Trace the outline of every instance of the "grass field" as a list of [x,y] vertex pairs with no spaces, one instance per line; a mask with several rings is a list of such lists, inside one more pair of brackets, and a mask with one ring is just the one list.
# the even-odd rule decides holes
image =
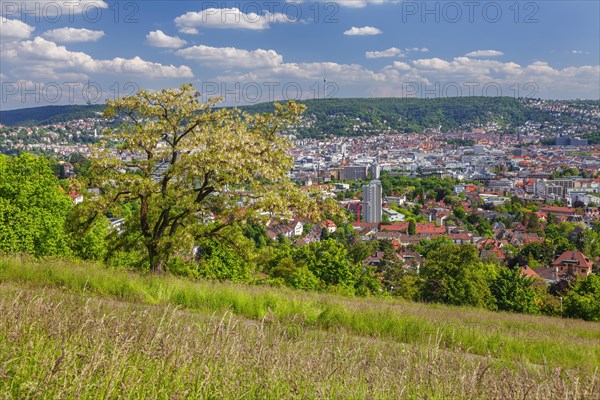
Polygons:
[[480,309],[454,308],[380,299],[362,299],[278,289],[145,276],[109,270],[96,265],[55,261],[40,262],[4,257],[0,262],[0,398],[122,398],[126,399],[165,398],[241,398],[264,399],[296,398],[523,399],[600,399],[600,324],[581,321],[488,312]]

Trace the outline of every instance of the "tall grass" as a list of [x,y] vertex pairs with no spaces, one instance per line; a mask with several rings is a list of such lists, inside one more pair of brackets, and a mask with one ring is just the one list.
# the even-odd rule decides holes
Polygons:
[[581,376],[573,370],[540,366],[508,366],[490,355],[475,356],[463,350],[446,351],[441,335],[431,336],[426,343],[407,345],[383,336],[376,338],[358,335],[342,328],[322,329],[285,322],[249,319],[236,316],[230,311],[207,314],[171,306],[155,306],[71,293],[54,288],[34,288],[18,283],[4,281],[0,289],[0,399],[369,399],[541,399],[546,400],[597,399],[600,377],[596,374]]
[[31,287],[59,287],[71,292],[96,297],[106,297],[136,303],[175,306],[211,314],[229,311],[234,315],[270,323],[279,323],[300,331],[309,328],[323,329],[371,338],[380,338],[400,343],[426,345],[433,339],[443,348],[501,360],[511,365],[539,365],[557,368],[570,368],[588,376],[600,367],[600,325],[584,321],[491,312],[479,309],[456,308],[371,298],[364,299],[271,288],[202,281],[193,281],[171,277],[145,276],[123,271],[110,270],[98,265],[57,260],[34,261],[26,258],[0,258],[0,283],[19,282]]

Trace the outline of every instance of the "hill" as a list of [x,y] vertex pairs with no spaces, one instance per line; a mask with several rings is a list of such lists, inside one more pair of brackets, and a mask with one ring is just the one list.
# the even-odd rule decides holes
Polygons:
[[[421,132],[425,129],[440,129],[446,131],[469,125],[483,125],[494,122],[503,127],[514,127],[522,125],[527,121],[544,121],[553,118],[548,112],[528,107],[515,98],[507,97],[459,97],[455,98],[415,99],[390,98],[309,100],[302,102],[308,107],[305,116],[307,123],[298,130],[302,137],[318,137],[325,134],[346,135],[360,135],[376,133],[386,130],[404,132]],[[242,108],[251,112],[270,112],[273,108],[272,102]]]
[[[518,126],[528,121],[545,121],[551,116],[545,111],[528,107],[517,99],[508,97],[462,97],[458,98],[414,99],[388,98],[358,99],[327,99],[302,101],[307,107],[305,122],[297,132],[304,137],[316,137],[328,134],[337,135],[358,135],[378,133],[385,130],[404,132],[421,132],[425,129],[435,129],[450,130],[467,125],[476,125],[494,122],[501,126]],[[0,123],[11,126],[15,125],[34,124],[38,125],[96,116],[103,108],[102,104],[91,106],[54,106],[6,111],[0,112]],[[273,103],[264,103],[251,106],[239,107],[250,112],[271,112],[274,107]]]
[[600,325],[581,321],[487,312],[481,310],[427,305],[379,299],[360,299],[271,288],[137,275],[93,265],[47,260],[43,262],[5,257],[0,259],[0,363],[0,391],[7,398],[377,398],[464,398],[593,399],[597,392],[597,369],[600,365]]
[[66,105],[64,106],[48,106],[4,111],[0,111],[0,124],[11,126],[44,125],[69,121],[72,120],[87,118],[97,118],[104,109],[105,105]]

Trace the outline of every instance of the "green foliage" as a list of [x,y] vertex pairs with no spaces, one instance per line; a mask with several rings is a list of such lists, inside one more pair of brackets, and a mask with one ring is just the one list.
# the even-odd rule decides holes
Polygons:
[[424,301],[429,301],[455,305],[467,305],[493,308],[493,298],[490,291],[489,284],[494,275],[493,266],[482,263],[478,256],[478,249],[471,245],[440,244],[438,248],[429,251],[426,259],[421,269],[421,273],[424,282],[421,292],[421,296]]
[[350,262],[348,258],[348,253],[344,246],[334,240],[330,239],[325,241],[312,243],[297,250],[294,255],[294,261],[304,263],[311,272],[326,285],[331,286],[342,286],[348,288],[353,287],[356,279],[356,269]]
[[208,237],[199,242],[197,251],[198,265],[197,267],[199,276],[210,279],[225,280],[236,282],[248,282],[252,275],[252,256],[254,248],[254,244],[250,240],[243,236],[238,227],[232,227],[225,230],[223,236],[217,237]]
[[517,312],[521,313],[536,314],[540,312],[540,307],[541,301],[536,290],[532,287],[533,279],[521,275],[518,268],[510,269],[511,268],[499,267],[497,274],[491,282],[490,287],[491,292],[495,299],[497,309],[501,311]]
[[[518,126],[528,121],[542,121],[551,117],[549,113],[541,110],[535,110],[524,105],[518,99],[506,97],[471,97],[463,98],[413,99],[403,98],[343,99],[310,100],[303,102],[307,107],[307,118],[314,118],[317,122],[309,127],[299,129],[299,135],[306,137],[320,137],[327,134],[346,135],[356,135],[373,134],[389,129],[401,132],[422,132],[427,128],[437,128],[441,126],[444,131],[456,129],[465,124],[483,124],[494,121],[504,125]],[[267,112],[272,110],[272,104],[266,103],[247,107],[250,112]],[[365,127],[357,131],[352,128],[356,125],[356,117],[365,123]]]
[[29,253],[37,256],[56,255],[66,255],[70,253],[68,236],[65,231],[65,218],[71,207],[72,200],[59,188],[58,181],[54,175],[50,166],[46,159],[28,154],[23,154],[17,157],[0,156],[0,252],[21,253]]
[[384,170],[381,176],[382,190],[384,195],[388,196],[390,195],[407,194],[408,199],[415,199],[419,197],[419,202],[424,203],[425,197],[434,199],[439,202],[447,197],[452,197],[453,187],[458,181],[451,178],[439,178],[435,177],[425,178],[413,178],[400,175],[394,175]]
[[0,111],[0,119],[3,124],[11,126],[18,125],[44,125],[69,121],[83,118],[98,117],[98,113],[104,111],[105,105],[93,105],[89,106],[81,105],[67,105],[65,106],[48,106],[14,110],[6,111]]
[[[313,203],[286,176],[293,162],[287,154],[291,144],[281,133],[299,120],[304,107],[291,101],[286,106],[276,105],[274,113],[259,115],[245,113],[237,109],[215,109],[217,99],[201,104],[201,95],[190,85],[183,85],[176,89],[166,89],[154,92],[142,90],[135,95],[108,101],[104,114],[105,118],[120,118],[122,123],[119,127],[105,131],[102,142],[92,148],[90,180],[81,184],[100,188],[101,195],[92,202],[98,214],[121,212],[123,204],[135,204],[139,212],[130,215],[138,220],[125,225],[124,230],[134,234],[147,251],[147,263],[153,272],[162,272],[172,255],[190,256],[189,252],[194,244],[245,218],[260,217],[260,212],[267,210],[276,215],[290,217],[293,208],[307,215],[313,210]],[[219,278],[218,265],[211,261],[207,271]],[[249,192],[253,196],[252,202],[244,198]],[[131,154],[142,154],[132,160],[128,159]],[[110,145],[118,145],[116,153],[110,149]],[[225,257],[220,255],[215,260]]]
[[[90,386],[97,385],[106,373],[118,371],[114,381],[138,381],[141,373],[150,373],[153,379],[140,386],[140,392],[126,397],[138,398],[147,397],[149,388],[162,388],[173,368],[185,376],[198,369],[186,364],[169,364],[174,356],[183,361],[216,359],[229,361],[223,373],[237,366],[246,357],[233,350],[224,351],[223,345],[237,343],[249,332],[256,332],[265,342],[250,340],[249,350],[256,365],[262,365],[266,349],[288,349],[295,337],[309,347],[294,354],[302,354],[318,345],[322,347],[306,365],[321,365],[325,356],[343,360],[379,340],[387,341],[382,349],[375,352],[373,365],[380,365],[382,355],[411,351],[414,346],[426,348],[426,353],[414,359],[415,365],[425,364],[423,375],[438,356],[451,354],[451,359],[464,352],[467,356],[459,363],[473,361],[473,372],[483,360],[498,360],[502,366],[524,365],[525,371],[530,371],[531,363],[540,364],[555,376],[555,368],[576,368],[577,390],[583,395],[582,375],[591,377],[600,365],[598,356],[600,333],[598,324],[583,321],[490,312],[485,310],[428,305],[377,298],[355,299],[325,294],[207,281],[193,281],[170,276],[144,275],[105,268],[97,264],[67,262],[55,259],[37,262],[22,258],[0,258],[0,309],[4,318],[0,320],[0,345],[9,350],[0,353],[8,379],[0,379],[0,385],[16,390],[14,383],[22,383],[22,389],[37,390],[41,386],[25,384],[35,377],[46,392],[53,379],[80,384],[83,376],[88,377]],[[196,327],[206,327],[210,337],[221,341],[179,354],[179,349],[204,338],[205,334],[194,331]],[[341,354],[332,355],[331,345],[349,336],[357,337],[356,345]],[[47,296],[58,292],[69,297],[82,296],[80,303],[64,312],[70,300],[48,301]],[[326,340],[311,340],[314,328],[334,335]],[[107,358],[94,368],[84,368],[74,375],[73,370],[85,363],[98,362],[103,353]],[[54,353],[41,353],[49,347],[39,340],[55,340]],[[108,381],[89,392],[94,398],[98,391],[113,388]],[[114,350],[129,351],[144,339],[138,353],[120,354]],[[194,387],[198,382],[193,378],[189,385],[181,383],[181,393]],[[207,383],[215,378],[214,371],[202,369]],[[381,398],[390,398],[390,379],[386,384]],[[285,327],[280,335],[271,336],[269,328]],[[54,366],[60,378],[44,373]],[[31,310],[40,310],[37,318],[27,319]],[[390,352],[390,346],[402,342],[402,349]],[[185,340],[179,337],[179,329],[189,333]],[[396,366],[408,362],[403,357],[392,364]],[[364,369],[364,354],[356,361]],[[514,393],[514,379],[510,379],[510,392]],[[467,378],[464,388],[472,386],[471,378]],[[548,393],[555,393],[557,387],[550,385]],[[74,315],[81,315],[78,321],[67,319]],[[193,319],[203,314],[209,321]],[[63,352],[63,364],[55,362]],[[98,321],[87,313],[96,311]],[[241,329],[235,332],[229,330],[239,324]],[[523,394],[533,382],[528,379]],[[289,391],[272,397],[284,398]],[[90,325],[93,329],[71,329]],[[402,389],[395,398],[406,394]],[[422,392],[415,392],[413,397],[418,398]],[[82,341],[71,347],[78,337]],[[459,397],[464,391],[452,392]],[[48,318],[42,326],[42,315]],[[325,371],[332,371],[328,362]],[[191,358],[190,354],[205,354]]]
[[574,287],[569,291],[564,299],[564,311],[562,315],[573,318],[579,318],[590,321],[600,321],[600,275],[593,274],[575,283]]
[[105,218],[99,218],[90,225],[85,230],[73,233],[72,238],[71,247],[75,255],[85,260],[92,260],[101,261],[105,260],[108,254],[108,237],[110,233],[110,222]]

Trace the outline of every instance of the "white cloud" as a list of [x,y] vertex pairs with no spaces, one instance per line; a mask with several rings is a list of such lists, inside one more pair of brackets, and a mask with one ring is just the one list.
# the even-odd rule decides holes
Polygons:
[[405,62],[395,61],[393,64],[394,68],[395,68],[402,71],[407,71],[411,69],[411,66]]
[[590,53],[586,51],[576,50],[572,50],[571,53],[572,54],[580,55],[583,54],[588,54]]
[[478,51],[473,51],[466,54],[465,56],[468,57],[495,57],[504,55],[504,53],[500,51],[494,50],[476,50]]
[[0,40],[5,41],[28,39],[33,31],[35,30],[35,27],[29,25],[21,21],[14,19],[8,19],[0,15],[0,25],[1,31]]
[[2,52],[3,60],[20,68],[44,67],[51,71],[133,75],[148,78],[189,78],[194,76],[192,70],[186,66],[165,65],[144,60],[137,56],[130,59],[126,59],[118,57],[108,60],[96,60],[86,53],[69,51],[66,47],[58,45],[41,37],[37,37],[32,40],[24,41],[9,45],[3,46]]
[[198,27],[210,28],[233,29],[262,30],[268,29],[272,23],[293,22],[299,22],[289,16],[279,13],[270,13],[258,14],[254,12],[250,12],[246,13],[234,7],[235,8],[210,8],[197,12],[188,12],[180,16],[176,17],[174,21],[180,32],[188,34],[199,34]]
[[415,47],[411,47],[413,48],[406,48],[405,51],[410,52],[428,52],[429,50],[429,49],[425,47],[421,48]]
[[369,26],[364,26],[366,27],[353,27],[350,29],[344,32],[344,35],[351,36],[375,35],[378,35],[383,33],[382,31],[377,28]]
[[384,58],[388,58],[392,57],[403,56],[403,51],[395,47],[393,47],[382,51],[368,51],[365,55],[367,59]]
[[177,51],[176,54],[187,59],[196,60],[207,66],[234,68],[232,67],[247,68],[273,67],[279,65],[283,62],[283,57],[273,50],[267,50],[259,49],[251,51],[232,47],[219,48],[202,45],[185,48]]
[[83,28],[79,29],[68,27],[64,28],[60,28],[47,31],[43,34],[44,37],[55,42],[62,42],[66,43],[79,42],[89,42],[96,41],[106,35],[103,31],[97,31],[85,29]]
[[192,35],[197,35],[200,33],[198,29],[191,27],[183,27],[179,29],[179,31],[180,33]]
[[162,48],[181,48],[188,42],[184,40],[177,36],[176,37],[165,35],[161,30],[157,30],[148,33],[146,37],[147,42],[150,46]]

